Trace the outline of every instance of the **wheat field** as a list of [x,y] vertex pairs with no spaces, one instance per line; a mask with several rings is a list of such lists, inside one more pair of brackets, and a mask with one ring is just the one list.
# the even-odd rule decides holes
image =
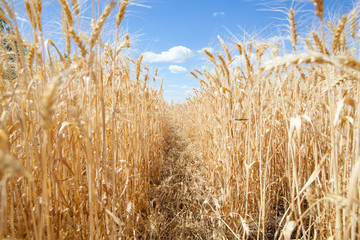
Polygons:
[[[210,65],[208,69],[194,70],[190,73],[199,81],[201,87],[183,104],[170,104],[164,99],[162,85],[155,89],[149,82],[157,79],[157,70],[151,73],[142,61],[143,55],[133,60],[130,55],[131,35],[120,33],[119,28],[126,13],[130,0],[112,1],[91,22],[91,34],[84,34],[78,24],[81,9],[77,1],[59,0],[62,8],[62,50],[50,39],[43,38],[42,0],[25,0],[26,13],[32,27],[33,41],[27,41],[17,24],[13,1],[0,0],[1,37],[0,58],[0,239],[338,239],[360,239],[360,114],[359,9],[355,7],[335,22],[324,22],[324,1],[313,0],[320,26],[307,34],[307,38],[299,38],[293,9],[289,9],[288,16],[292,54],[280,54],[280,44],[257,42],[226,42],[219,36],[220,50],[215,54],[205,50]],[[102,42],[103,26],[110,21],[115,27],[115,42]],[[265,62],[262,58],[266,53],[269,59]]]

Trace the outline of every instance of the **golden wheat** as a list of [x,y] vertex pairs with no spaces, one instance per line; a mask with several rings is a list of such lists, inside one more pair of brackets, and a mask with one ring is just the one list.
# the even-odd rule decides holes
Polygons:
[[[78,0],[71,0],[72,10],[67,0],[59,0],[62,7],[63,53],[53,41],[43,37],[42,2],[37,0],[25,1],[25,6],[33,32],[33,42],[26,41],[21,36],[12,7],[5,0],[1,0],[0,16],[11,28],[10,34],[1,33],[1,38],[19,53],[9,52],[1,46],[0,86],[0,239],[11,239],[244,239],[359,239],[359,217],[360,128],[359,95],[360,63],[356,57],[357,45],[350,52],[348,37],[353,43],[357,41],[357,10],[353,9],[349,15],[342,16],[337,27],[329,22],[332,37],[331,47],[324,37],[324,1],[314,1],[316,14],[321,20],[321,36],[311,30],[304,42],[296,28],[295,11],[291,8],[288,13],[292,54],[283,55],[283,44],[260,41],[227,43],[219,36],[222,52],[204,52],[212,66],[201,71],[195,69],[189,73],[199,81],[200,86],[184,104],[169,105],[162,97],[163,80],[159,89],[152,89],[148,79],[157,80],[158,68],[153,75],[144,63],[142,53],[136,60],[129,57],[124,50],[130,48],[129,34],[119,34],[119,28],[131,1],[110,2],[98,18],[91,21],[92,31],[90,37],[75,27],[82,15]],[[101,32],[117,3],[115,43],[104,43]],[[302,44],[306,45],[309,51],[302,52]],[[273,58],[268,62],[263,62],[269,55]]]

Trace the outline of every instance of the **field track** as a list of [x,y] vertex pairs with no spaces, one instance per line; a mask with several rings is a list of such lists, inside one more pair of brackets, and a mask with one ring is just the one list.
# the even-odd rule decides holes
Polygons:
[[206,200],[206,193],[205,183],[201,173],[205,168],[200,158],[194,155],[194,147],[186,137],[181,129],[181,125],[172,119],[169,124],[167,140],[166,141],[164,164],[160,172],[161,179],[152,183],[150,196],[152,205],[152,211],[150,217],[150,228],[153,232],[149,235],[155,238],[168,239],[184,239],[188,238],[195,239],[203,239],[210,234],[207,226],[210,222],[204,218],[203,213],[207,211]]

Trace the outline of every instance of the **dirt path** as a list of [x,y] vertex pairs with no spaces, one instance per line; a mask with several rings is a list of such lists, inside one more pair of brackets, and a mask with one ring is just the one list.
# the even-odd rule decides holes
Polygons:
[[205,202],[209,194],[202,173],[204,167],[200,159],[196,156],[194,147],[184,135],[179,124],[174,121],[170,121],[169,134],[165,151],[165,157],[163,167],[161,170],[161,178],[159,183],[154,183],[151,191],[150,198],[152,202],[152,211],[150,217],[151,231],[150,238],[155,239],[211,239],[213,235],[213,229],[209,215],[209,207]]

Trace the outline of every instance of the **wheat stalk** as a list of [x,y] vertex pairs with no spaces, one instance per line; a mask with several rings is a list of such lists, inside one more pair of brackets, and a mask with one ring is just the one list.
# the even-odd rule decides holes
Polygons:
[[71,26],[69,29],[69,33],[71,37],[72,37],[79,48],[81,52],[81,54],[84,58],[85,57],[88,51],[87,51],[85,46],[80,38],[75,32],[75,31]]
[[321,21],[323,20],[324,8],[324,0],[313,0],[313,1],[315,8],[315,13],[321,20]]
[[75,14],[78,15],[80,14],[80,10],[79,5],[77,0],[72,0],[72,4]]
[[295,13],[293,9],[291,8],[289,12],[290,31],[291,35],[291,41],[292,47],[294,52],[296,52],[297,36],[296,26],[295,17]]
[[119,9],[118,13],[116,17],[116,26],[118,29],[125,15],[125,11],[129,2],[129,0],[122,0]]
[[73,17],[67,0],[59,0],[59,1],[61,4],[63,11],[65,14],[68,24],[72,27],[73,27],[74,23]]
[[353,39],[355,39],[356,33],[357,16],[357,11],[355,9],[351,11],[350,16],[350,33]]
[[96,42],[100,35],[101,30],[104,24],[104,23],[110,14],[112,9],[115,7],[116,3],[117,2],[112,1],[106,6],[102,14],[99,19],[96,23],[93,29],[91,36],[89,40],[90,44],[89,44],[91,49],[95,46],[95,42]]
[[219,41],[220,41],[221,45],[225,51],[227,57],[229,61],[232,61],[232,58],[229,50],[225,43],[219,35],[217,36]]
[[336,31],[333,38],[332,49],[333,49],[333,53],[337,54],[339,51],[342,45],[340,41],[341,41],[341,37],[344,31],[346,22],[347,22],[347,15],[344,15],[340,21]]
[[321,53],[329,55],[329,52],[325,45],[324,41],[320,39],[320,38],[315,31],[313,31],[311,32],[315,43],[316,48],[317,46],[318,51],[322,52]]

